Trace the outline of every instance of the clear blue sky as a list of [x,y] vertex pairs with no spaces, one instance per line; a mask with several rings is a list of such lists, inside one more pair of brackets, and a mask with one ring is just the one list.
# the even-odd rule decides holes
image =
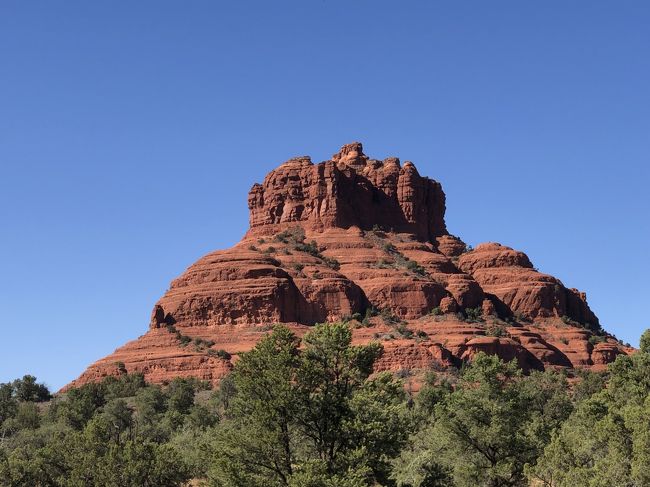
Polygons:
[[471,244],[494,240],[527,252],[537,267],[584,291],[606,328],[635,345],[649,321],[650,99],[650,1],[630,1],[348,1],[65,1],[3,0],[0,9],[0,382],[31,372],[56,389],[77,376],[85,366],[146,331],[151,309],[173,278],[204,253],[236,243],[247,228],[246,192],[271,169],[291,156],[309,154],[316,161],[325,160],[344,143],[360,139],[371,157],[395,156],[415,162],[421,173],[441,181],[448,196],[447,227]]

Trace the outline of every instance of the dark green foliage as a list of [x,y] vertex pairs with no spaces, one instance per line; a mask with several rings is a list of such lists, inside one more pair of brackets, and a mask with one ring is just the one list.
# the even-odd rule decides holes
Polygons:
[[276,242],[297,244],[303,242],[305,238],[304,230],[300,227],[293,227],[275,235],[274,239]]
[[106,403],[105,389],[102,384],[94,383],[89,383],[79,388],[71,389],[66,395],[61,402],[56,404],[56,413],[66,424],[77,430],[83,429],[88,421],[92,418],[96,411]]
[[334,270],[339,270],[340,268],[340,264],[337,260],[333,258],[323,257],[323,261],[325,265]]
[[[166,390],[145,384],[141,374],[132,374],[85,385],[71,390],[51,401],[43,412],[37,403],[45,396],[32,387],[36,380],[15,381],[21,392],[20,399],[13,399],[10,418],[2,422],[0,449],[0,485],[23,486],[180,486],[190,478],[190,470],[175,448],[168,441],[175,433],[162,425],[167,406],[184,408],[188,400],[178,384],[174,383]],[[182,420],[193,428],[213,427],[216,417],[191,406]],[[9,388],[4,385],[0,388],[0,398],[5,399]],[[198,387],[198,380],[185,381],[193,387]],[[190,388],[193,402],[194,389]]]
[[232,356],[227,351],[223,349],[218,349],[220,350],[209,350],[208,355],[220,358],[224,360],[230,360]]
[[405,323],[398,323],[395,328],[395,331],[400,335],[405,338],[411,338],[414,336],[414,332],[410,329],[408,327]]
[[366,326],[370,325],[370,319],[375,316],[379,315],[379,311],[373,306],[369,306],[365,311],[363,321],[362,319],[362,324]]
[[606,338],[605,336],[597,335],[593,335],[589,337],[588,342],[593,345],[596,345],[600,343],[606,342]]
[[315,257],[322,258],[319,248],[315,241],[307,243],[302,242],[295,245],[295,250],[307,253]]
[[599,389],[592,376],[586,395],[582,394],[575,411],[552,438],[537,463],[528,470],[531,480],[559,487],[572,487],[580,485],[609,486],[641,486],[650,485],[650,408],[650,355],[642,352],[629,356],[619,356],[609,367],[609,377],[606,387]]
[[167,389],[167,409],[182,414],[187,414],[194,403],[194,395],[196,387],[196,381],[188,379],[176,378],[172,380]]
[[17,400],[21,401],[42,402],[50,399],[51,395],[47,387],[43,384],[38,384],[35,377],[31,375],[25,375],[22,379],[18,379],[13,382],[14,395]]
[[210,349],[215,343],[215,342],[211,340],[207,340],[197,337],[192,340],[192,342],[196,351],[203,352],[210,354],[211,350]]
[[406,269],[420,276],[426,276],[427,274],[425,269],[421,265],[414,261],[410,260],[406,262]]
[[0,383],[0,425],[2,425],[5,420],[13,417],[17,409],[18,403],[17,399],[14,396],[14,389],[12,383]]
[[[207,391],[205,383],[193,378],[177,378],[165,386],[147,385],[142,374],[128,374],[125,368],[116,363],[117,376],[69,390],[47,401],[50,393],[31,376],[0,385],[0,486],[181,486],[191,479],[202,480],[214,486],[243,487],[474,487],[513,487],[650,486],[650,333],[643,334],[640,353],[619,356],[604,374],[580,370],[569,388],[565,374],[533,371],[526,376],[514,364],[480,353],[461,368],[427,373],[417,395],[406,394],[402,383],[389,373],[373,373],[373,366],[383,352],[380,343],[352,347],[352,332],[345,323],[317,325],[300,340],[286,327],[278,325],[234,365],[233,373],[223,379],[217,391]],[[385,339],[414,334],[388,310],[381,313],[394,331],[377,337]],[[210,341],[194,340],[194,347],[208,347],[207,354],[230,358],[226,351],[209,349]],[[394,374],[411,384],[418,380],[418,371],[403,369]],[[379,313],[375,308],[366,309],[364,322]],[[427,339],[426,332],[416,331],[415,339]],[[357,313],[348,319],[361,320]]]
[[358,312],[350,315],[344,316],[342,319],[343,322],[346,322],[353,321],[353,320],[361,322],[363,318],[363,317],[360,312],[359,314]]
[[474,308],[465,308],[464,313],[465,321],[470,322],[479,322],[483,321],[482,315],[482,311],[481,307],[478,307]]
[[432,380],[425,388],[418,405],[423,424],[397,462],[393,475],[399,486],[452,485],[459,487],[490,486],[528,486],[524,472],[525,466],[534,462],[550,438],[552,433],[571,412],[571,404],[567,392],[567,386],[562,376],[551,373],[535,373],[525,378],[514,364],[504,364],[497,357],[478,354],[470,366],[464,369],[454,391]]
[[184,347],[192,343],[196,351],[200,352],[204,352],[211,356],[212,350],[209,349],[214,345],[215,341],[208,340],[198,337],[193,338],[187,335],[185,335],[172,324],[167,324],[166,328],[169,332],[174,334],[176,338],[179,342],[180,346]]
[[604,389],[606,382],[606,375],[603,373],[594,372],[586,370],[580,370],[578,374],[579,381],[573,386],[573,398],[576,403],[579,403],[591,397]]
[[389,242],[385,242],[382,246],[382,250],[387,253],[393,253],[397,251],[397,249],[393,244]]
[[379,313],[379,315],[386,324],[398,324],[402,322],[402,320],[397,316],[388,308],[383,308]]
[[487,336],[502,337],[506,336],[507,334],[506,330],[503,326],[496,324],[492,324],[488,326],[487,325],[485,332]]
[[102,385],[106,399],[130,397],[135,395],[139,390],[145,387],[144,375],[140,373],[134,373],[132,374],[126,374],[119,377],[107,377],[102,383]]
[[650,353],[650,329],[648,329],[641,335],[639,343],[639,348],[642,353]]
[[438,316],[443,314],[441,309],[438,305],[430,310],[429,314],[433,316]]
[[320,325],[304,337],[304,352],[298,352],[299,340],[285,327],[276,327],[273,333],[260,341],[253,351],[244,354],[234,367],[233,378],[236,392],[226,412],[227,420],[219,430],[211,475],[212,485],[245,486],[364,486],[387,478],[389,471],[388,459],[398,453],[407,432],[404,413],[402,386],[386,373],[370,379],[373,364],[381,352],[381,346],[374,344],[361,347],[351,347],[351,331],[345,324]]

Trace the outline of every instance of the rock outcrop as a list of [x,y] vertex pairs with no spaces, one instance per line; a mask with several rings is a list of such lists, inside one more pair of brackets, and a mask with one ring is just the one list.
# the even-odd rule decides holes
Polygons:
[[414,235],[420,239],[429,240],[447,233],[444,220],[445,196],[439,183],[419,175],[414,165],[407,161],[402,167],[398,158],[391,158],[381,161],[368,159],[363,153],[361,143],[353,143],[344,146],[331,160],[318,164],[313,164],[308,156],[291,159],[269,173],[262,184],[255,184],[249,194],[248,202],[250,211],[250,235],[272,235],[281,224],[299,223],[307,230],[322,231],[328,228],[349,228],[354,226],[363,230],[369,230],[380,223],[383,228]]
[[229,372],[239,353],[249,350],[275,323],[285,323],[301,336],[317,322],[348,320],[354,325],[354,342],[382,341],[385,351],[377,369],[414,371],[457,366],[480,352],[496,354],[506,360],[516,360],[523,369],[602,367],[630,349],[602,331],[598,319],[587,304],[585,294],[565,287],[559,279],[537,271],[526,254],[496,243],[482,244],[472,250],[460,239],[448,233],[444,218],[446,197],[439,182],[420,176],[414,165],[392,157],[379,162],[364,155],[360,142],[346,145],[330,160],[314,165],[308,157],[293,158],[269,173],[262,184],[255,184],[249,193],[250,229],[237,246],[205,255],[178,277],[154,308],[148,332],[90,366],[71,386],[126,372],[143,372],[147,380],[161,383],[177,376],[193,376],[216,383]]

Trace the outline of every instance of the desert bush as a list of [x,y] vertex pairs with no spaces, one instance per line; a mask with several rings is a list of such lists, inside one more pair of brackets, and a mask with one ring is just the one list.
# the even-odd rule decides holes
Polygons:
[[483,321],[482,315],[482,311],[481,307],[478,307],[474,308],[465,308],[464,312],[465,320],[469,322],[478,322]]
[[438,316],[443,314],[441,309],[438,305],[430,310],[429,314],[433,316]]

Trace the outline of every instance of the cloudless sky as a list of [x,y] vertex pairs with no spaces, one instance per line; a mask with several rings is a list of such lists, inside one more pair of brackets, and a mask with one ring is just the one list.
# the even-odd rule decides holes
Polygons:
[[152,307],[171,280],[205,252],[235,244],[248,228],[247,191],[276,165],[293,156],[307,154],[316,162],[329,158],[344,143],[360,139],[371,158],[395,156],[415,162],[420,173],[441,181],[447,195],[447,228],[471,244],[494,240],[526,252],[539,270],[558,276],[567,286],[583,289],[605,328],[631,344],[649,326],[650,224],[650,1],[330,1],[45,1],[3,0],[0,5],[0,383],[30,372],[56,389],[76,377],[90,363],[146,331]]

